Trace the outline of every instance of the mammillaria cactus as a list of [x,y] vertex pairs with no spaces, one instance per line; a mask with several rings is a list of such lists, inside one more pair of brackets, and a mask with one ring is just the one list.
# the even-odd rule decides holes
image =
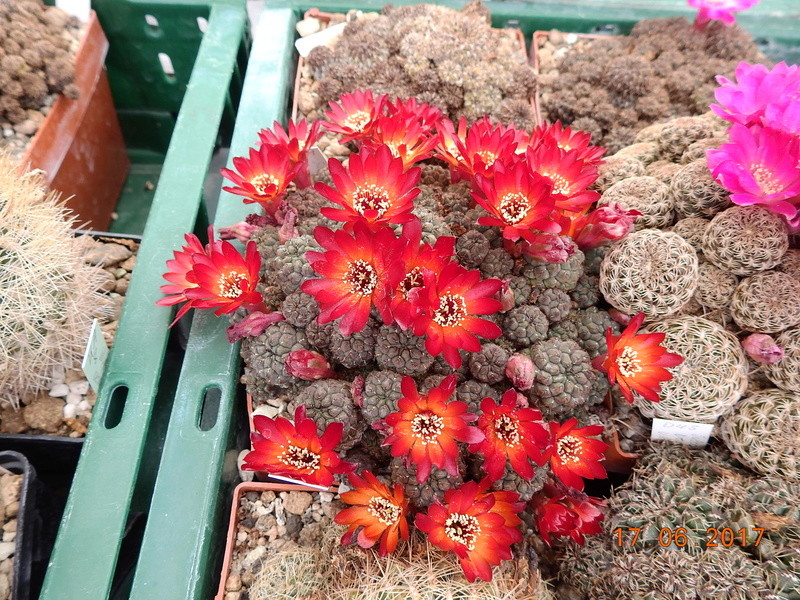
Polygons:
[[31,172],[20,177],[17,164],[6,154],[0,153],[0,287],[3,295],[0,304],[0,398],[15,407],[23,400],[49,385],[51,368],[61,365],[73,366],[79,361],[85,348],[93,318],[103,316],[105,302],[98,290],[103,281],[102,272],[85,264],[72,233],[72,219],[55,194],[48,193],[39,177]]
[[778,215],[760,206],[733,206],[715,216],[704,230],[702,248],[705,258],[717,266],[733,274],[743,276],[774,268],[780,263],[789,245],[787,226],[784,220]]
[[800,323],[800,282],[789,275],[779,271],[767,271],[757,273],[741,280],[732,298],[730,307],[732,316],[737,325],[748,331],[771,333],[782,331]]
[[731,206],[729,192],[713,179],[705,158],[701,158],[675,170],[670,175],[670,193],[674,200],[676,212],[682,218],[702,216],[709,218]]
[[666,227],[672,224],[674,217],[674,200],[667,185],[652,176],[628,177],[609,187],[603,194],[598,204],[603,205],[617,202],[627,209],[637,210],[642,213],[636,220],[635,230],[651,227]]
[[795,391],[800,390],[800,328],[796,327],[785,331],[776,338],[775,343],[783,352],[783,357],[780,361],[770,364],[764,364],[765,375],[778,387],[788,391]]
[[695,298],[702,306],[713,309],[721,309],[728,306],[735,291],[738,284],[739,280],[736,276],[708,262],[702,262],[699,267],[698,285],[695,294]]
[[645,229],[631,234],[612,245],[602,262],[600,273],[600,289],[607,301],[618,310],[628,314],[643,312],[650,319],[672,315],[690,300],[697,286],[698,268],[697,254],[690,244],[677,234],[653,229]]
[[742,462],[759,473],[776,475],[791,480],[800,480],[800,448],[797,443],[800,420],[800,392],[777,389],[767,389],[755,393],[742,400],[724,417],[721,427],[722,438],[730,449]]
[[747,365],[744,353],[737,338],[717,324],[701,317],[681,316],[656,322],[645,327],[644,332],[657,332],[666,334],[663,344],[668,350],[683,357],[683,363],[671,369],[673,378],[661,384],[660,401],[656,403],[640,400],[635,401],[637,406],[645,416],[700,422],[712,422],[736,403],[744,392],[747,384]]

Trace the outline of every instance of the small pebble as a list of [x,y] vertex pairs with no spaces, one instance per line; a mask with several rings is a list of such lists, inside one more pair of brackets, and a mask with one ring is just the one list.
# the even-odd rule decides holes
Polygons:
[[68,384],[58,384],[53,386],[49,392],[50,397],[65,397],[70,391]]
[[77,406],[73,404],[66,404],[63,409],[63,417],[66,421],[66,419],[74,419],[77,415]]
[[84,396],[80,394],[71,393],[66,396],[66,403],[69,405],[73,405],[77,406],[81,402],[84,400]]
[[82,380],[71,383],[69,385],[70,392],[82,395],[84,395],[88,392],[89,388],[89,384],[87,380],[83,379]]

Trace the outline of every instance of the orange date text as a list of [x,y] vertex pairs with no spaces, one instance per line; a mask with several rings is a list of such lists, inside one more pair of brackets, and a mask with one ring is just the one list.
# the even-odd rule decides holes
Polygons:
[[[641,535],[643,528],[631,527],[629,528],[617,528],[612,532],[614,536],[616,545],[620,547],[628,545],[633,547],[639,544],[652,544],[656,543],[660,546],[665,547],[672,546],[683,547],[695,545],[694,541],[689,536],[686,528],[681,527],[673,528],[659,528],[657,539],[644,541]],[[744,528],[736,530],[729,528],[717,528],[711,527],[706,530],[707,538],[698,542],[701,547],[731,547],[735,545],[739,545],[744,547],[749,545],[758,546],[763,536],[764,528],[754,527],[750,529]],[[752,541],[753,535],[757,538]]]

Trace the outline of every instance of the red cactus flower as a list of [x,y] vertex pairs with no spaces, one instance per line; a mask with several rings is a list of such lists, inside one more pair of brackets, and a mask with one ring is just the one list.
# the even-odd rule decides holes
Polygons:
[[535,149],[541,145],[550,146],[554,145],[565,151],[574,150],[578,152],[578,159],[590,166],[597,167],[603,162],[602,158],[607,148],[591,145],[591,134],[578,130],[573,131],[570,127],[563,127],[559,120],[552,124],[544,122],[535,128],[530,137],[529,146]]
[[292,167],[298,166],[297,174],[294,179],[298,188],[305,188],[310,186],[311,182],[310,175],[308,171],[307,156],[308,151],[318,140],[322,134],[321,127],[322,121],[318,120],[309,125],[308,121],[304,119],[295,122],[290,119],[287,127],[288,131],[283,129],[279,123],[275,121],[272,129],[263,129],[258,133],[261,144],[276,146],[283,152],[287,153]]
[[446,551],[453,551],[458,557],[466,578],[471,582],[479,578],[490,582],[492,578],[492,566],[512,557],[511,545],[521,540],[522,536],[518,529],[506,523],[514,521],[520,508],[519,503],[498,500],[494,493],[486,493],[476,482],[469,482],[456,489],[447,490],[444,495],[444,504],[437,501],[429,507],[427,514],[417,514],[415,521],[416,526],[427,534],[431,543]]
[[395,551],[400,536],[406,541],[409,537],[409,529],[407,521],[408,509],[408,501],[400,484],[395,484],[392,491],[371,473],[365,470],[360,477],[354,473],[348,475],[350,485],[354,490],[341,494],[341,500],[351,506],[340,511],[334,519],[336,523],[349,526],[340,541],[344,546],[355,541],[363,548],[370,548],[379,542],[379,555],[384,556]]
[[323,207],[320,212],[330,219],[347,223],[364,222],[374,231],[388,223],[404,223],[413,219],[413,201],[420,192],[415,186],[419,182],[421,171],[417,166],[406,171],[401,159],[393,156],[389,146],[382,145],[373,150],[365,149],[350,157],[347,169],[335,158],[329,159],[329,169],[335,188],[320,182],[314,188],[329,201],[342,207]]
[[[183,302],[187,302],[179,310],[171,326],[193,307],[186,296],[185,292],[198,285],[191,272],[194,266],[194,256],[208,256],[211,251],[211,245],[204,246],[196,235],[190,233],[185,235],[186,245],[177,251],[173,251],[174,258],[165,262],[168,270],[162,277],[171,283],[160,286],[160,290],[166,294],[171,294],[156,301],[156,305],[163,306],[171,306]],[[213,241],[213,229],[209,228],[209,239]]]
[[596,191],[586,189],[598,178],[598,169],[580,158],[579,150],[564,150],[555,145],[541,144],[535,148],[529,148],[525,155],[529,168],[542,176],[552,184],[556,208],[574,212],[583,212],[601,197]]
[[233,157],[232,162],[235,170],[224,168],[220,171],[225,178],[233,182],[235,186],[226,186],[221,189],[236,195],[243,196],[245,204],[257,203],[261,205],[268,214],[273,215],[278,211],[280,200],[289,184],[295,176],[299,169],[299,165],[293,165],[287,153],[279,147],[268,145],[263,145],[258,149],[250,148],[248,158],[240,157]]
[[434,356],[441,353],[451,367],[458,370],[462,361],[458,350],[463,349],[469,352],[478,352],[481,346],[476,336],[491,339],[501,336],[502,331],[495,323],[475,316],[493,314],[501,308],[500,302],[493,298],[503,284],[499,279],[480,280],[479,271],[468,271],[457,263],[448,263],[438,275],[427,269],[423,269],[423,285],[418,292],[409,295],[410,302],[420,307],[420,311],[413,324],[414,335],[426,335],[426,350]]
[[340,332],[347,336],[362,330],[368,320],[372,304],[377,307],[385,323],[391,322],[390,295],[402,276],[402,266],[399,260],[398,241],[391,229],[385,227],[373,233],[362,223],[356,223],[352,236],[343,230],[333,231],[321,225],[314,230],[314,237],[325,252],[306,252],[306,258],[321,278],[308,280],[301,285],[302,291],[315,297],[321,309],[318,322],[323,324],[342,317],[339,326]]
[[454,476],[459,474],[457,461],[459,450],[456,441],[474,443],[483,440],[483,435],[476,427],[468,425],[477,416],[467,413],[467,404],[460,401],[448,401],[456,387],[456,375],[450,375],[426,394],[419,394],[414,379],[405,376],[401,383],[402,396],[398,401],[398,411],[388,415],[384,421],[392,428],[383,445],[391,445],[391,454],[396,457],[405,456],[408,463],[413,463],[417,469],[417,481],[421,483],[428,479],[432,465]]
[[421,244],[422,231],[421,223],[417,218],[404,225],[401,238],[405,243],[402,258],[403,270],[405,274],[398,285],[391,300],[391,312],[394,319],[403,330],[409,329],[423,308],[409,302],[409,294],[415,289],[419,288],[424,285],[423,271],[427,269],[435,273],[441,272],[445,265],[453,261],[455,238],[447,236],[440,236],[432,247],[430,244]]
[[351,472],[355,467],[353,464],[343,461],[335,451],[335,447],[340,443],[343,432],[343,423],[330,423],[320,437],[317,433],[317,426],[314,421],[306,417],[305,406],[301,405],[295,410],[294,423],[283,417],[269,418],[262,415],[253,416],[253,425],[256,430],[251,435],[253,450],[245,456],[243,470],[266,471],[272,475],[286,477],[319,486],[327,487],[334,483],[334,474]]
[[578,421],[574,417],[561,424],[554,422],[550,422],[550,430],[554,439],[550,451],[550,463],[552,472],[567,486],[580,490],[585,486],[582,478],[602,478],[606,477],[606,472],[600,461],[604,460],[604,453],[608,445],[600,440],[593,437],[602,433],[603,425],[595,425],[577,428]]
[[255,241],[248,242],[244,258],[229,241],[221,241],[212,243],[210,252],[206,255],[194,254],[194,265],[189,278],[198,284],[186,290],[185,294],[195,308],[216,308],[215,315],[220,315],[234,312],[241,307],[255,311],[269,312],[264,305],[261,293],[257,290],[261,260]]
[[388,99],[388,95],[381,95],[374,97],[371,90],[358,90],[349,94],[343,94],[339,99],[338,103],[333,102],[329,103],[330,109],[324,113],[327,122],[322,123],[330,131],[342,135],[341,143],[359,139],[369,134],[376,119],[382,114],[384,106]]
[[402,120],[390,114],[379,117],[375,122],[368,137],[362,139],[362,148],[377,150],[380,146],[385,145],[391,150],[392,155],[402,159],[404,169],[409,169],[414,163],[430,158],[433,150],[439,142],[438,136],[432,134],[429,127],[424,125],[413,116]]
[[414,96],[403,101],[398,98],[394,101],[389,100],[386,104],[386,115],[397,120],[402,122],[412,118],[421,125],[425,134],[432,134],[434,129],[438,127],[443,117],[443,113],[439,108],[417,100]]
[[501,403],[497,403],[490,398],[484,398],[481,403],[481,414],[478,421],[478,427],[486,437],[483,441],[469,446],[469,452],[477,452],[485,457],[483,468],[493,481],[502,477],[508,459],[514,470],[523,478],[529,480],[535,475],[530,460],[541,466],[546,462],[547,458],[543,451],[549,447],[551,437],[543,422],[541,413],[537,410],[529,408],[516,408],[517,393],[513,388],[504,393]]
[[623,238],[633,230],[636,218],[642,214],[639,210],[625,209],[623,205],[613,202],[582,214],[563,211],[555,218],[562,225],[562,234],[569,235],[582,251],[605,245]]
[[592,362],[593,367],[608,374],[609,383],[618,386],[629,403],[634,403],[633,391],[648,400],[658,403],[661,382],[671,380],[673,376],[666,367],[676,367],[685,360],[681,356],[667,351],[661,344],[665,337],[664,333],[636,334],[645,319],[644,313],[638,313],[630,322],[620,336],[614,336],[609,327],[606,332],[608,352],[597,357]]
[[591,497],[579,491],[550,483],[546,483],[542,491],[532,498],[532,504],[539,532],[542,538],[548,545],[552,545],[551,534],[568,537],[580,545],[585,544],[585,535],[602,534],[602,528],[600,524],[604,517],[603,512],[597,507],[604,506],[604,502],[597,498]]
[[441,142],[437,148],[436,156],[447,162],[454,174],[467,178],[480,174],[488,178],[492,176],[492,168],[496,161],[514,156],[516,149],[516,131],[500,125],[495,125],[486,117],[478,120],[468,127],[464,118],[460,120],[457,130],[449,120],[443,119],[440,125],[441,135]]
[[552,220],[556,197],[552,194],[553,188],[550,182],[539,174],[531,172],[527,165],[516,160],[513,164],[497,165],[492,169],[493,176],[489,179],[477,174],[476,179],[482,194],[473,192],[473,198],[491,215],[478,218],[478,224],[502,227],[503,238],[514,241],[522,238],[532,242],[538,232],[555,233],[560,232],[560,226]]

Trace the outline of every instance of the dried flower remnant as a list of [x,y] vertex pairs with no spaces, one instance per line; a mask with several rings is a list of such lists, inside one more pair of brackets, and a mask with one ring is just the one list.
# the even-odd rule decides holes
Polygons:
[[[715,91],[715,98],[719,104],[711,104],[711,110],[725,120],[743,125],[765,125],[766,112],[771,107],[788,103],[796,103],[800,89],[800,65],[788,65],[784,62],[778,63],[771,70],[761,64],[752,64],[742,61],[735,68],[735,82],[723,76],[717,76],[717,82],[721,85]],[[774,129],[783,129],[780,125]]]
[[349,94],[343,94],[339,99],[338,103],[330,102],[330,110],[324,113],[327,121],[322,124],[330,132],[341,134],[340,142],[344,143],[353,140],[358,140],[369,135],[375,122],[380,116],[388,99],[386,95],[373,96],[372,90],[358,90]]
[[453,476],[458,476],[458,460],[459,449],[456,442],[475,443],[483,440],[483,435],[476,427],[468,425],[478,417],[468,413],[466,403],[459,401],[449,401],[455,388],[456,380],[455,374],[444,379],[440,385],[431,389],[427,394],[419,394],[416,384],[412,378],[404,377],[401,384],[402,397],[397,400],[399,410],[388,415],[385,420],[392,429],[383,444],[390,445],[392,456],[406,458],[407,463],[413,463],[417,470],[417,482],[422,483],[428,478],[432,466],[445,470]]
[[700,30],[704,29],[711,21],[716,20],[720,21],[727,26],[733,25],[735,21],[734,13],[740,11],[748,9],[757,4],[759,0],[688,0],[689,7],[698,9],[698,13],[695,19],[694,26]]
[[511,381],[514,388],[524,391],[530,390],[534,383],[535,365],[529,356],[522,354],[514,354],[509,359],[505,368],[505,375]]
[[575,242],[580,250],[584,251],[606,245],[621,239],[633,230],[636,218],[643,213],[636,210],[626,210],[620,203],[612,203],[597,208],[585,214],[573,214],[562,212],[557,219],[562,228],[562,233],[571,237]]
[[551,535],[568,537],[581,546],[585,543],[585,535],[593,535],[602,533],[601,522],[605,516],[598,507],[604,506],[603,501],[585,494],[579,491],[550,483],[546,483],[542,491],[533,498],[532,505],[535,514],[538,530],[542,538],[548,545],[552,545]]
[[496,480],[501,478],[508,462],[516,473],[528,480],[533,479],[534,473],[531,461],[540,466],[547,461],[545,453],[550,444],[551,436],[542,419],[541,412],[532,408],[517,408],[517,393],[513,388],[504,393],[501,403],[497,403],[490,398],[484,398],[481,403],[481,412],[477,426],[483,432],[485,439],[469,446],[470,452],[476,452],[484,456],[483,468],[491,480]]
[[284,316],[278,312],[264,312],[256,310],[237,323],[235,323],[226,328],[226,336],[229,343],[235,343],[247,337],[256,337],[263,333],[267,328],[276,323],[284,320]]
[[759,204],[785,216],[791,224],[796,224],[800,202],[800,139],[783,132],[754,125],[750,127],[734,124],[730,129],[730,143],[723,144],[718,150],[707,150],[708,165],[715,179],[731,192],[731,199],[734,203],[742,205]]
[[438,501],[430,506],[427,514],[418,514],[415,520],[416,526],[427,534],[431,543],[446,551],[453,551],[458,557],[466,578],[471,582],[479,578],[489,582],[492,578],[492,566],[512,557],[511,545],[523,539],[520,530],[506,523],[515,521],[516,515],[523,507],[522,503],[510,502],[486,492],[484,487],[475,482],[469,482],[456,489],[447,490],[444,495],[444,504]]
[[323,226],[315,228],[314,237],[325,252],[309,252],[305,254],[312,267],[322,278],[304,281],[301,290],[315,298],[320,306],[319,324],[324,324],[342,317],[338,327],[342,335],[348,336],[364,328],[373,305],[378,309],[385,323],[391,322],[389,307],[390,294],[400,280],[402,266],[398,259],[397,239],[391,229],[383,228],[375,233],[368,231],[365,224],[356,222],[352,236],[342,230],[333,231]]
[[334,519],[336,523],[349,526],[340,542],[345,545],[356,541],[361,548],[370,548],[379,542],[379,555],[384,556],[395,551],[400,538],[406,541],[409,537],[409,529],[407,519],[409,503],[400,484],[395,484],[392,489],[380,481],[371,472],[364,470],[359,477],[354,472],[348,475],[349,482],[353,490],[341,494],[341,500],[351,506],[339,512]]
[[633,403],[635,392],[650,401],[658,402],[661,382],[671,380],[673,376],[666,367],[676,367],[684,361],[683,357],[669,352],[661,345],[666,335],[662,333],[637,334],[645,318],[645,313],[638,313],[630,322],[620,336],[613,335],[610,327],[606,331],[606,337],[608,352],[593,359],[592,363],[593,367],[607,374],[610,383],[619,387],[628,402]]
[[258,149],[250,148],[248,158],[240,157],[234,157],[232,161],[234,169],[223,168],[220,172],[227,179],[235,184],[234,186],[224,186],[223,190],[236,195],[242,196],[245,204],[259,203],[267,214],[274,216],[280,207],[280,201],[288,186],[299,171],[300,165],[293,165],[288,154],[279,147],[268,145],[263,145]]
[[297,406],[294,415],[294,424],[284,417],[269,418],[262,415],[253,416],[253,423],[255,430],[251,435],[253,450],[245,456],[243,470],[266,471],[273,475],[283,476],[316,485],[326,487],[334,483],[334,475],[352,471],[355,465],[341,460],[335,449],[341,440],[343,432],[343,424],[338,422],[329,424],[321,436],[317,435],[317,426],[314,421],[306,417],[305,405]]
[[757,362],[771,365],[779,363],[784,357],[784,351],[776,342],[772,336],[758,333],[753,333],[742,340],[742,346],[749,357]]
[[550,449],[550,464],[552,471],[564,485],[581,491],[584,486],[583,478],[591,479],[604,478],[607,474],[601,463],[608,445],[600,440],[593,437],[603,433],[603,425],[594,425],[578,428],[578,421],[574,417],[561,424],[554,422],[550,422],[550,429],[554,439]]
[[323,183],[316,183],[315,190],[338,207],[322,207],[321,214],[331,219],[346,223],[346,228],[352,229],[352,223],[363,222],[373,231],[387,223],[405,223],[415,218],[412,212],[414,199],[419,193],[418,184],[421,170],[415,167],[406,171],[402,159],[395,157],[388,146],[382,145],[372,149],[365,149],[350,157],[347,168],[334,158],[329,159],[329,169],[335,188]]
[[492,339],[500,336],[502,332],[496,324],[475,315],[488,315],[500,311],[500,302],[492,297],[501,289],[502,281],[498,279],[481,280],[479,271],[468,271],[457,263],[448,263],[438,275],[428,270],[423,270],[424,285],[419,292],[410,297],[411,303],[420,306],[420,313],[413,325],[414,334],[419,336],[426,335],[426,349],[433,357],[442,354],[447,363],[456,370],[461,366],[462,361],[459,351],[478,352],[481,346],[476,336]]
[[501,227],[503,237],[511,241],[523,239],[529,242],[533,241],[538,233],[558,233],[561,227],[552,220],[555,200],[550,182],[543,176],[532,172],[522,161],[506,166],[497,164],[491,169],[492,175],[489,179],[477,174],[476,179],[481,193],[473,192],[473,199],[491,215],[478,218],[478,224]]
[[312,381],[334,377],[335,373],[327,359],[317,352],[303,349],[290,352],[284,360],[286,371],[291,375],[307,381]]

